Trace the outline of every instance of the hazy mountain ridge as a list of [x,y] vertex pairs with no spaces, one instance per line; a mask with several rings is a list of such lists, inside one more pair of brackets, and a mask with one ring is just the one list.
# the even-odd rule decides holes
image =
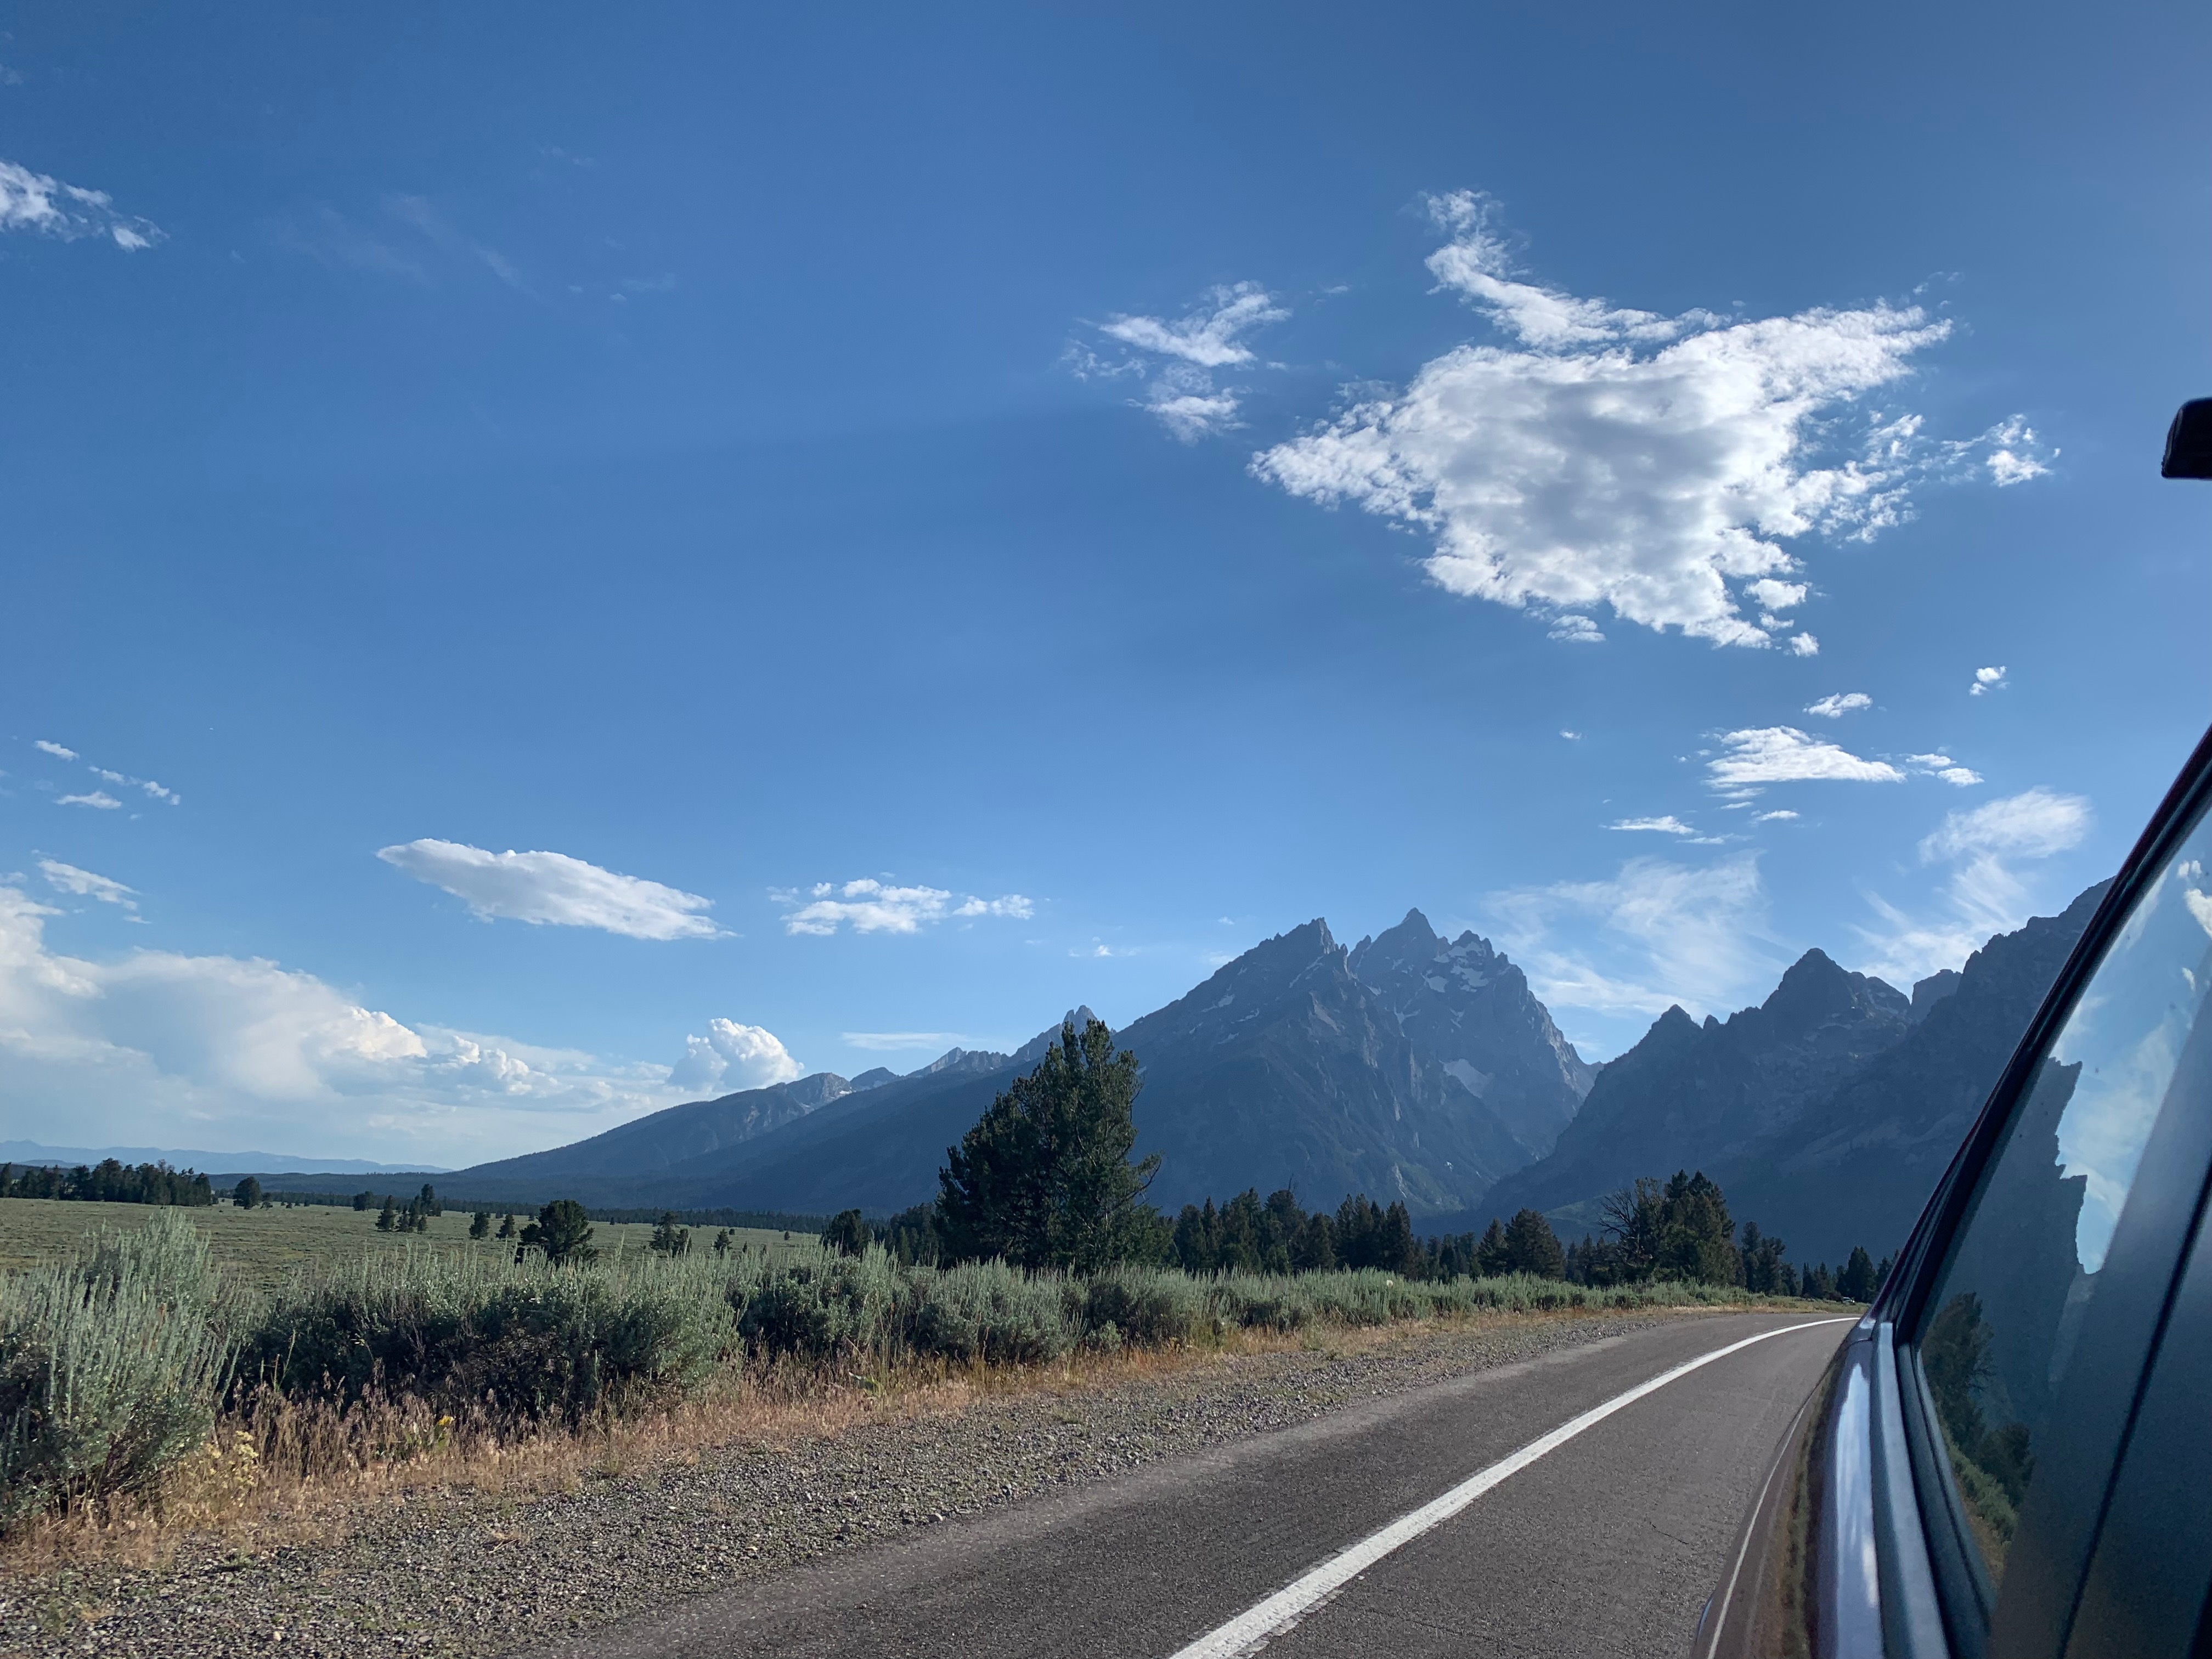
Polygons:
[[1877,978],[1845,972],[1817,950],[1798,960],[1764,1005],[1702,1024],[1670,1007],[1637,1045],[1607,1066],[1553,1155],[1499,1183],[1480,1213],[1534,1206],[1581,1228],[1591,1224],[1596,1200],[1638,1176],[1700,1167],[1724,1188],[1734,1213],[1783,1237],[1797,1259],[1837,1259],[1860,1243],[1879,1255],[1899,1246],[2109,884],[2084,892],[2062,914],[1994,937],[1964,965],[1919,981],[1910,999]]

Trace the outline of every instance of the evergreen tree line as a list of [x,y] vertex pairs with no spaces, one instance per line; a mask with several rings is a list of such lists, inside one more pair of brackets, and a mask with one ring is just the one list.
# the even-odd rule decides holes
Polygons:
[[65,1170],[58,1166],[29,1165],[17,1174],[13,1164],[0,1164],[0,1197],[201,1206],[212,1206],[216,1200],[208,1176],[190,1170],[173,1170],[164,1162],[128,1166],[112,1158],[94,1165]]
[[1375,1268],[1425,1280],[1522,1273],[1595,1285],[1674,1279],[1744,1286],[1759,1293],[1870,1299],[1890,1264],[1876,1267],[1862,1247],[1839,1271],[1788,1264],[1783,1243],[1747,1223],[1740,1237],[1720,1188],[1701,1172],[1640,1179],[1604,1200],[1600,1234],[1565,1247],[1543,1214],[1528,1208],[1477,1233],[1420,1238],[1402,1201],[1380,1206],[1363,1194],[1346,1198],[1334,1212],[1307,1212],[1288,1188],[1261,1199],[1255,1188],[1222,1202],[1186,1206],[1172,1223],[1142,1199],[1159,1158],[1134,1161],[1133,1103],[1140,1085],[1133,1054],[1114,1050],[1108,1028],[1092,1019],[1079,1034],[1070,1022],[1036,1071],[1012,1084],[946,1157],[937,1200],[872,1224],[855,1208],[830,1218],[822,1241],[849,1255],[876,1242],[902,1261],[946,1265],[999,1257],[1022,1267],[1084,1273],[1121,1263],[1177,1266],[1192,1273]]

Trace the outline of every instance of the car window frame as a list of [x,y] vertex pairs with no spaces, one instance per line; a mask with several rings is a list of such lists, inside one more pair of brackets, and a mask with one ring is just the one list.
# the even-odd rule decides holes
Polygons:
[[[1896,1330],[1899,1402],[1939,1601],[1954,1649],[1964,1659],[1994,1652],[2003,1659],[2056,1659],[2063,1650],[2147,1376],[2153,1370],[2212,1171],[2212,1113],[2162,1113],[2143,1155],[2105,1266],[2118,1269],[2092,1299],[2058,1401],[2058,1413],[2087,1410],[2094,1419],[2089,1434],[2069,1433],[2037,1468],[2004,1579],[1992,1600],[1978,1549],[1967,1534],[1915,1347],[1902,1334],[1916,1331],[1959,1238],[1982,1177],[2004,1147],[2047,1053],[2130,915],[2212,806],[2212,730],[2200,739],[2060,971],[1943,1177],[1875,1307],[1874,1318]],[[2141,1333],[2148,1321],[2148,1346],[2111,1340],[2115,1328]]]

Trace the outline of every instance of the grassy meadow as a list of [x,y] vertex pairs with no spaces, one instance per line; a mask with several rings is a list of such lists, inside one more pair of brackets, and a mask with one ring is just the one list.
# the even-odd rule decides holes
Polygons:
[[[234,1283],[275,1290],[297,1271],[319,1271],[364,1254],[404,1257],[410,1243],[457,1247],[491,1255],[512,1253],[512,1243],[468,1240],[471,1212],[452,1210],[431,1218],[427,1234],[379,1233],[375,1212],[316,1205],[241,1210],[224,1202],[179,1212],[207,1237],[215,1261]],[[0,1272],[21,1269],[71,1251],[85,1236],[104,1227],[124,1230],[143,1226],[162,1210],[159,1206],[10,1198],[0,1199]],[[611,1256],[645,1253],[653,1228],[650,1223],[596,1223],[593,1243]],[[733,1229],[733,1242],[757,1249],[814,1249],[812,1237],[769,1231]],[[715,1228],[693,1229],[693,1249],[711,1246]],[[532,1218],[522,1212],[517,1224]]]

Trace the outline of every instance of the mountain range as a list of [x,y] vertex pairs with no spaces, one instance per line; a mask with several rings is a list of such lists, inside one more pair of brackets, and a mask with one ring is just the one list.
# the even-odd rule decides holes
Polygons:
[[[1140,1064],[1137,1152],[1163,1159],[1149,1199],[1170,1211],[1207,1197],[1288,1187],[1308,1206],[1331,1206],[1350,1192],[1404,1203],[1426,1231],[1465,1231],[1528,1206],[1547,1213],[1569,1237],[1596,1228],[1601,1198],[1639,1176],[1700,1168],[1723,1185],[1735,1215],[1785,1237],[1796,1258],[1838,1260],[1858,1243],[1879,1255],[1897,1246],[2101,896],[2100,886],[1904,992],[1808,950],[1759,1006],[1701,1021],[1670,1006],[1637,1044],[1610,1064],[1591,1065],[1565,1039],[1518,966],[1473,932],[1447,940],[1416,909],[1382,934],[1343,946],[1320,918],[1254,946],[1182,997],[1115,1033]],[[903,1077],[881,1068],[849,1079],[830,1073],[672,1107],[576,1144],[443,1175],[437,1184],[456,1201],[526,1206],[558,1194],[599,1206],[824,1213],[851,1206],[885,1214],[933,1198],[946,1151],[1059,1034],[1058,1023],[1012,1054],[957,1049]]]

